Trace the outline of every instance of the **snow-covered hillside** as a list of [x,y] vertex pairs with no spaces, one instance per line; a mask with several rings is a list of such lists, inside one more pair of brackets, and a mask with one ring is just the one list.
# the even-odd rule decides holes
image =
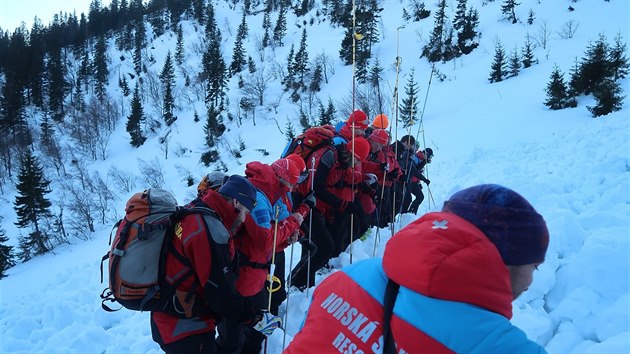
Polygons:
[[[384,86],[394,87],[397,44],[402,63],[399,79],[400,95],[413,67],[421,89],[424,125],[413,125],[411,133],[436,152],[427,174],[432,183],[419,213],[440,209],[443,201],[457,190],[479,183],[496,183],[505,185],[523,194],[546,219],[552,235],[546,261],[534,275],[534,285],[514,303],[514,322],[552,354],[577,353],[630,353],[630,101],[626,96],[623,110],[594,120],[586,107],[594,104],[593,97],[580,97],[577,108],[551,111],[544,106],[546,84],[555,64],[568,74],[575,57],[581,58],[589,42],[604,34],[610,43],[618,32],[628,42],[630,11],[626,0],[522,1],[516,11],[522,23],[513,24],[501,20],[501,2],[467,1],[480,12],[481,45],[468,56],[435,65],[445,81],[434,78],[428,88],[430,64],[418,56],[433,27],[432,17],[412,24],[401,21],[402,5],[399,1],[382,1],[382,38],[373,51],[385,68]],[[159,353],[159,347],[151,339],[148,315],[125,310],[109,314],[101,310],[100,258],[108,249],[109,225],[99,225],[91,241],[76,241],[8,270],[8,277],[0,280],[0,353]],[[165,188],[172,190],[181,204],[191,199],[194,189],[185,184],[186,171],[197,178],[210,170],[198,163],[203,147],[203,122],[193,122],[194,110],[204,115],[203,101],[187,103],[180,94],[178,118],[170,135],[171,153],[166,161],[156,133],[139,149],[131,148],[122,116],[107,150],[108,160],[91,163],[91,169],[105,174],[111,165],[138,174],[139,161],[159,160],[165,177]],[[299,109],[285,96],[277,111],[258,108],[255,126],[249,117],[239,126],[236,121],[225,121],[228,129],[220,143],[222,159],[231,173],[243,173],[245,163],[254,160],[273,162],[279,155],[287,141],[282,133],[287,119],[296,119]],[[319,95],[325,104],[329,96],[338,104],[351,96],[352,68],[341,64],[338,53],[343,31],[324,22],[308,27],[308,49],[312,58],[323,51],[335,60],[335,73]],[[502,82],[490,84],[488,78],[497,38],[508,51],[522,47],[527,33],[537,36],[545,25],[550,35],[546,49],[539,47],[534,51],[539,63]],[[255,38],[262,22],[262,14],[248,18],[250,33],[245,47],[260,68],[285,64],[291,42],[299,46],[302,23],[289,11],[287,45],[266,52],[262,62],[255,54]],[[216,5],[217,21],[223,33],[225,57],[228,63],[241,14],[221,2]],[[293,292],[290,299],[286,342],[296,333],[309,304],[305,293]],[[167,51],[174,51],[176,36],[169,33],[151,42],[149,51],[157,61],[148,69],[160,73]],[[4,205],[0,210],[7,233],[15,242],[21,231],[15,227],[14,190],[8,190],[0,197]],[[202,59],[192,50],[204,31],[189,20],[184,22],[188,68],[198,68]],[[373,230],[367,240],[354,242],[353,262],[372,256],[377,230]],[[269,338],[268,353],[281,353],[284,333],[279,329]],[[110,58],[120,71],[132,70],[131,60],[119,62],[120,54],[110,46]],[[563,40],[558,33],[569,20],[580,25],[572,38]],[[129,194],[120,193],[111,214],[120,216]],[[271,102],[281,95],[281,84],[272,82],[266,99]],[[230,100],[235,106],[240,94],[235,78],[230,83]],[[377,251],[381,255],[390,231],[380,229]],[[117,72],[111,76],[110,94],[120,98]],[[228,154],[242,140],[246,147],[239,159]],[[350,262],[348,252],[330,262],[337,268]],[[532,26],[525,22],[530,8],[537,14]],[[408,214],[396,226],[396,231],[414,219]],[[630,90],[628,78],[621,81],[625,96]],[[65,192],[56,188],[52,200]],[[130,108],[126,100],[123,105],[126,117]],[[183,78],[178,76],[178,88],[183,89]],[[397,136],[409,133],[399,126]],[[434,9],[434,2],[426,2],[427,8]],[[134,189],[141,190],[145,187],[138,183]],[[449,2],[451,12],[457,2]],[[270,152],[267,157],[259,149]]]

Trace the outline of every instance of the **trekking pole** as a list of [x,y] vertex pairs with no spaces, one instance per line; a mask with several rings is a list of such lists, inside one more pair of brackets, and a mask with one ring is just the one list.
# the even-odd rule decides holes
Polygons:
[[381,190],[379,207],[376,210],[377,228],[375,237],[373,253],[373,257],[377,256],[376,255],[377,243],[379,242],[380,238],[380,213],[383,201],[384,195],[385,183],[387,175],[387,169],[386,169],[383,174],[383,184]]
[[[286,294],[286,309],[284,318],[283,322],[284,326],[283,336],[282,351],[284,351],[286,342],[287,326],[290,295],[290,290],[292,282],[292,273],[293,272],[289,271],[289,275],[287,280],[285,284]],[[295,242],[291,244],[290,253],[289,270],[292,270],[293,266],[293,262],[294,248]]]
[[[311,248],[309,247],[307,251],[307,271],[306,292],[306,296],[308,299],[309,293],[310,283],[311,261]],[[315,156],[311,156],[311,170],[310,168],[311,173],[311,191],[314,191],[314,185],[315,163]],[[311,245],[312,237],[312,227],[313,215],[313,211],[311,208],[309,215],[309,227],[308,231],[309,235],[308,236],[309,246]]]
[[280,209],[278,205],[275,208],[275,221],[273,238],[272,253],[272,258],[270,267],[269,278],[269,282],[270,284],[268,288],[269,293],[267,310],[269,313],[271,309],[271,305],[272,293],[274,292],[273,287],[274,278],[275,270],[275,261],[276,245],[277,237],[278,221]]
[[[396,57],[396,74],[394,90],[394,97],[393,101],[395,117],[395,137],[394,141],[398,142],[398,97],[399,75],[401,60],[399,53],[399,30],[405,27],[400,25],[397,29],[397,41],[396,48],[397,46]],[[395,205],[396,197],[396,188],[393,188],[392,195],[392,213],[391,232],[393,236],[395,225],[395,221],[394,223],[396,212],[395,214],[396,209]],[[398,157],[398,145],[396,142],[394,149],[396,160]]]
[[[270,270],[268,276],[269,283],[268,292],[268,302],[266,311],[269,313],[271,312],[271,308],[272,294],[275,290],[274,291],[273,286],[275,275],[275,258],[277,235],[278,224],[279,212],[279,206],[275,206],[275,221],[273,237],[272,252],[272,257],[270,266]],[[267,346],[268,338],[269,337],[265,336],[264,343],[264,353],[267,354]]]

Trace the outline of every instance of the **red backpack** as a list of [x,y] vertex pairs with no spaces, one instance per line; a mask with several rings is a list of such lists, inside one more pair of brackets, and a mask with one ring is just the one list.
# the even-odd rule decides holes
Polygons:
[[[101,294],[103,309],[110,312],[115,310],[105,304],[106,301],[118,303],[128,309],[138,311],[158,311],[185,318],[202,313],[208,313],[209,309],[200,301],[193,301],[193,290],[187,295],[186,304],[182,304],[174,295],[179,284],[193,275],[192,266],[188,260],[183,257],[178,258],[188,267],[187,273],[175,284],[170,284],[164,281],[164,260],[167,252],[177,252],[171,244],[175,226],[186,215],[194,213],[206,215],[211,218],[217,218],[211,209],[196,206],[187,208],[178,206],[175,197],[169,192],[155,187],[135,194],[127,201],[124,218],[115,224],[116,233],[112,243],[110,234],[111,249],[101,260],[101,282],[103,282],[103,261],[109,260],[108,275],[109,279],[108,286]],[[182,310],[189,302],[193,304],[192,312]],[[212,274],[221,271],[223,267],[215,267],[213,261]]]
[[283,158],[291,154],[296,154],[302,157],[304,161],[308,161],[309,157],[316,151],[321,148],[327,146],[332,146],[335,133],[335,128],[331,125],[327,125],[319,126],[310,128],[292,140],[281,155]]

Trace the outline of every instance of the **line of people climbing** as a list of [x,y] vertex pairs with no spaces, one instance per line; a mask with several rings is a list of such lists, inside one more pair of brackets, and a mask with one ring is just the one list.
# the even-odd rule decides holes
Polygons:
[[[316,272],[327,265],[329,260],[345,250],[354,238],[358,238],[372,226],[385,227],[399,213],[416,212],[423,198],[421,183],[431,183],[422,172],[433,156],[432,149],[418,150],[413,136],[407,135],[392,144],[387,130],[388,120],[385,115],[378,115],[369,126],[365,112],[356,110],[335,129],[330,125],[311,128],[295,139],[283,153],[283,157],[270,164],[254,161],[246,164],[245,177],[214,172],[204,176],[198,187],[198,198],[189,204],[188,208],[204,205],[215,211],[229,235],[227,248],[217,247],[213,239],[216,232],[205,218],[197,214],[186,215],[178,224],[180,232],[171,240],[175,251],[165,257],[165,279],[172,279],[177,288],[179,307],[192,309],[195,301],[219,301],[213,293],[220,292],[225,305],[212,307],[212,311],[190,316],[154,311],[151,315],[151,326],[154,339],[166,353],[260,353],[265,337],[281,324],[278,308],[287,297],[284,249],[300,240],[303,254],[301,261],[292,269],[289,279],[298,289],[314,286]],[[191,271],[197,276],[192,280],[176,283],[179,275]],[[225,270],[216,281],[213,272],[217,268]]]

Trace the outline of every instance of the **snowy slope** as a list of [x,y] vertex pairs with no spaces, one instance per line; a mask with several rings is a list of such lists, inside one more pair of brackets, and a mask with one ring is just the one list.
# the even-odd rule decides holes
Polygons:
[[[630,353],[629,293],[630,245],[630,141],[628,97],[621,111],[593,120],[585,106],[594,104],[591,97],[582,97],[577,108],[551,112],[543,105],[546,83],[555,63],[567,74],[575,57],[582,57],[587,44],[603,32],[610,42],[620,32],[627,43],[629,11],[626,1],[522,1],[516,14],[524,21],[530,8],[536,13],[536,21],[531,27],[524,23],[513,25],[501,20],[499,1],[482,6],[480,1],[469,1],[480,13],[481,46],[470,55],[435,67],[447,77],[444,83],[434,79],[428,88],[430,65],[420,57],[421,39],[427,40],[433,24],[432,18],[409,24],[399,31],[400,1],[384,1],[383,38],[375,50],[387,72],[383,81],[393,87],[395,80],[396,37],[400,36],[400,55],[403,61],[399,77],[400,94],[413,66],[423,102],[428,90],[422,135],[436,154],[427,172],[432,184],[420,212],[435,210],[455,191],[479,183],[499,183],[515,189],[529,199],[547,221],[552,237],[546,261],[540,268],[530,289],[514,303],[514,322],[551,353]],[[101,225],[92,240],[58,247],[53,253],[13,267],[0,282],[0,353],[159,353],[159,347],[152,341],[147,314],[124,311],[106,313],[100,309],[100,258],[106,251],[110,225]],[[277,126],[283,129],[286,118],[296,116],[297,106],[283,103],[276,112],[257,111],[256,126],[249,118],[240,126],[231,121],[221,148],[236,148],[241,138],[247,147],[241,159],[223,157],[231,173],[242,173],[246,161],[273,162],[284,146],[285,139]],[[184,154],[169,153],[169,159],[161,162],[168,186],[182,203],[190,200],[194,187],[185,187],[182,170],[199,177],[208,170],[197,163],[203,149],[202,122],[193,123],[193,107],[204,116],[203,102],[187,104],[180,95],[179,119],[173,126],[171,145],[187,148]],[[540,63],[501,83],[487,83],[497,37],[509,52],[514,46],[521,47],[528,31],[533,37],[545,22],[552,33],[547,49],[537,48],[535,53]],[[324,23],[309,29],[309,58],[324,50],[336,61],[335,74],[319,96],[325,103],[330,95],[336,101],[351,94],[351,67],[340,65],[337,53],[343,32]],[[113,164],[137,173],[138,157],[147,162],[164,155],[154,137],[136,151],[130,147],[122,118],[108,152],[109,159],[94,164],[94,170],[106,171]],[[297,21],[291,13],[286,47],[266,51],[264,61],[258,59],[252,46],[263,15],[251,20],[248,53],[269,68],[274,60],[283,65],[292,40],[298,46],[302,30],[291,25]],[[223,33],[225,56],[229,64],[233,42],[225,24],[229,22],[234,34],[241,15],[222,3],[217,6],[217,21]],[[286,342],[297,330],[309,305],[305,292],[291,294]],[[151,52],[157,59],[149,70],[160,71],[167,50],[174,51],[175,36],[165,35],[153,41]],[[6,207],[0,209],[8,234],[16,239],[19,231],[14,227],[13,190],[1,196]],[[196,33],[192,22],[185,22],[189,68],[200,66],[192,48],[203,33],[202,27]],[[353,262],[373,255],[375,230],[365,242],[357,241],[353,249]],[[556,33],[571,19],[580,24],[574,37],[565,41]],[[268,353],[281,353],[284,332],[277,330],[269,340]],[[376,253],[381,253],[390,232],[381,230]],[[336,268],[349,262],[348,252],[331,262]],[[235,80],[231,81],[231,102],[239,98]],[[116,208],[119,215],[128,196],[120,194]],[[270,87],[269,102],[278,96],[280,85]],[[109,91],[120,96],[114,76]],[[121,70],[130,70],[130,60],[120,63]],[[626,96],[630,87],[626,78],[622,83]],[[413,220],[407,215],[395,229]],[[109,56],[115,61],[121,56],[112,50]],[[255,149],[265,149],[271,153],[265,157]],[[418,135],[418,126],[413,126],[411,134]],[[568,12],[569,3],[577,10]],[[398,136],[408,133],[399,128]]]

